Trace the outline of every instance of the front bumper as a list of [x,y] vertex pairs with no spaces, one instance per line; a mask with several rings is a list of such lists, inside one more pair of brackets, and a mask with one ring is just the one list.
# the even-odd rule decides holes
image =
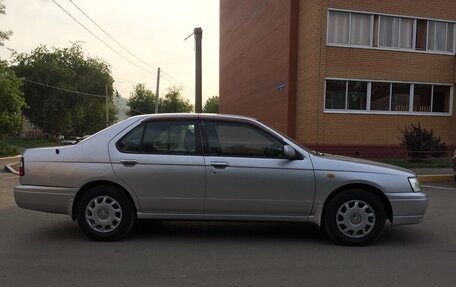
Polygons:
[[386,195],[390,201],[393,215],[392,224],[395,225],[416,224],[422,221],[428,205],[428,198],[425,192],[420,192],[408,192],[406,193],[386,193]]
[[19,185],[15,187],[14,192],[15,200],[17,205],[22,208],[27,209],[52,213],[66,214],[71,215],[73,201],[77,192],[77,188],[55,187],[26,185]]

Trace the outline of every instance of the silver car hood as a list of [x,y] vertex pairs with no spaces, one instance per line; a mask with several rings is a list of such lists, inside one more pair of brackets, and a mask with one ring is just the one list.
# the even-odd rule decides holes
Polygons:
[[337,171],[360,172],[371,173],[388,174],[392,174],[396,175],[401,174],[408,177],[417,176],[413,171],[403,168],[384,163],[356,158],[335,155],[329,154],[321,154],[317,153],[315,154],[310,154],[315,171],[316,170],[330,170]]

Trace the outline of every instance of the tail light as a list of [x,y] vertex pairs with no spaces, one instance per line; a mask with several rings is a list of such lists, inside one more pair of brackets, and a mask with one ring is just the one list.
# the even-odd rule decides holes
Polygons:
[[25,175],[24,162],[24,157],[21,157],[20,165],[19,170],[19,174],[20,176],[24,176]]

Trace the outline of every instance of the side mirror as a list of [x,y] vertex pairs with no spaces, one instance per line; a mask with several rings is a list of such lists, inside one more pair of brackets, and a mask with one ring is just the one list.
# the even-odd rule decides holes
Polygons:
[[294,148],[292,146],[288,145],[284,145],[283,150],[284,157],[285,156],[289,158],[295,158],[296,156],[296,152]]

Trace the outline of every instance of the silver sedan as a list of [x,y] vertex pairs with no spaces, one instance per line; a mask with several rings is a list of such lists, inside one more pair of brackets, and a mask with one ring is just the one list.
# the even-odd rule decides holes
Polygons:
[[313,152],[256,120],[238,116],[194,114],[159,114],[135,116],[110,127],[72,146],[30,149],[24,152],[20,169],[20,184],[14,190],[16,203],[22,208],[70,215],[90,238],[97,240],[119,240],[126,236],[138,218],[173,220],[187,219],[206,220],[312,222],[318,225],[338,244],[363,245],[371,242],[379,236],[387,220],[394,225],[418,223],[422,221],[428,202],[426,194],[421,191],[416,175],[408,170],[370,161]]

